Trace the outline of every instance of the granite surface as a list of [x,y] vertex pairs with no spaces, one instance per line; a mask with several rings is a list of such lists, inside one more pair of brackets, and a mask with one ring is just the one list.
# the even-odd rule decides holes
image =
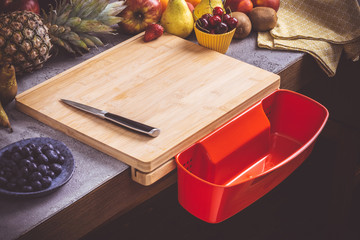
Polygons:
[[[71,180],[61,188],[52,194],[40,198],[30,199],[14,199],[0,196],[0,239],[15,239],[50,217],[73,203],[97,187],[127,169],[127,165],[68,136],[22,113],[15,109],[15,103],[13,102],[6,107],[6,109],[13,128],[14,132],[10,134],[5,129],[0,129],[0,149],[12,143],[23,139],[35,137],[49,137],[61,141],[66,144],[74,156],[75,162],[75,171]],[[303,53],[282,51],[274,51],[258,48],[256,44],[256,33],[252,33],[250,36],[243,40],[233,40],[227,53],[225,54],[240,60],[272,72],[277,73],[303,56]],[[43,68],[32,73],[18,77],[19,93],[36,85],[107,49],[128,38],[130,36],[119,35],[106,37],[106,46],[101,48],[93,49],[88,53],[81,57],[74,58],[63,54],[53,57],[47,62]],[[195,35],[192,35],[187,39],[196,43]]]

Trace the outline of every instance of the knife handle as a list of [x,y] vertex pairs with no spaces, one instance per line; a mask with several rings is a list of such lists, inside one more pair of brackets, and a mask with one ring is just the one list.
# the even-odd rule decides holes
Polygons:
[[126,127],[135,131],[146,134],[152,137],[157,137],[160,133],[160,129],[149,126],[132,120],[126,118],[121,116],[110,113],[104,113],[105,119],[106,119],[125,127]]

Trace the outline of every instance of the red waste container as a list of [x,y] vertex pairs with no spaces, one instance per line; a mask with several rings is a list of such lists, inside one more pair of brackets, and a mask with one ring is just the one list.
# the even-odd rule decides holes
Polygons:
[[328,111],[324,106],[305,96],[288,90],[277,90],[228,122],[207,136],[197,142],[176,156],[178,176],[178,199],[180,204],[189,212],[200,219],[210,223],[218,223],[234,215],[260,198],[276,186],[292,173],[308,156],[311,152],[315,141],[322,130],[328,118]]

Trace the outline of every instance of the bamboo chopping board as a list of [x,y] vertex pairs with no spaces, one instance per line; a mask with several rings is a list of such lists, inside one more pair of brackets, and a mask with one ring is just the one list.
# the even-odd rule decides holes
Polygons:
[[[202,47],[196,44],[169,34],[165,34],[157,40],[146,43],[142,40],[144,34],[140,34],[56,76],[16,96],[16,105],[19,110],[93,147],[126,163],[141,172],[148,173],[156,169],[197,140],[203,137],[254,103],[279,87],[279,76],[222,54]],[[155,138],[133,132],[66,105],[58,100],[62,98],[72,100],[114,113],[161,129],[160,135]]]

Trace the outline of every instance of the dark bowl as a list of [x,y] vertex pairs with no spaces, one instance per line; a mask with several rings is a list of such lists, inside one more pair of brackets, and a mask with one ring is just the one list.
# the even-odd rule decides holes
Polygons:
[[30,143],[37,145],[52,144],[55,148],[59,150],[64,157],[65,161],[62,165],[62,170],[60,174],[52,180],[51,185],[47,188],[38,191],[26,192],[22,192],[10,191],[0,188],[0,194],[12,197],[38,197],[43,196],[49,194],[53,192],[62,186],[69,181],[73,174],[74,170],[74,165],[75,165],[73,156],[71,152],[64,143],[61,142],[54,139],[48,138],[28,138],[30,139],[25,139],[11,144],[1,149],[0,150],[0,158],[5,151],[11,149],[16,146],[22,147]]

